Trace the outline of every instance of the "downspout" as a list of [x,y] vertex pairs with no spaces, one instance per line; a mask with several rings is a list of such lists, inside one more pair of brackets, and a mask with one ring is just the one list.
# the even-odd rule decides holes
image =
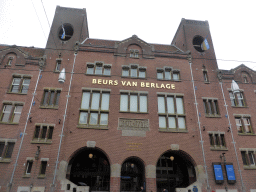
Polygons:
[[228,111],[228,105],[226,103],[225,96],[224,94],[222,82],[220,82],[222,92],[224,103],[224,105],[226,109],[227,116],[230,130],[232,139],[232,144],[233,142],[236,158],[238,167],[238,171],[240,176],[242,187],[243,188],[241,188],[243,192],[245,192],[245,190],[242,176],[239,162],[238,157],[237,151],[236,149],[236,145],[235,145],[236,143],[234,137],[232,128],[232,124],[230,123],[230,119]]
[[201,128],[200,122],[200,118],[198,108],[197,98],[196,97],[195,86],[193,78],[192,64],[192,59],[191,54],[188,58],[189,63],[190,67],[191,76],[191,80],[193,87],[194,96],[195,100],[195,103],[194,103],[196,107],[197,117],[197,121],[200,134],[200,141],[202,149],[202,153],[204,162],[204,166],[206,175],[207,187],[207,191],[210,192],[210,188],[209,184],[207,168],[205,154],[203,142],[204,142],[203,140]]
[[14,166],[13,172],[12,173],[10,182],[8,186],[8,191],[10,192],[11,190],[13,179],[17,166],[17,164],[19,157],[21,149],[24,139],[26,132],[26,130],[29,119],[31,112],[32,107],[36,93],[37,88],[39,80],[41,73],[41,71],[43,70],[39,69],[39,72],[36,84],[33,95],[30,106],[29,111],[28,115],[27,113],[27,118],[25,126],[22,134],[22,138],[20,144],[18,152]]
[[67,110],[68,107],[69,97],[71,97],[70,95],[70,91],[72,83],[73,76],[74,72],[74,69],[77,53],[76,51],[74,54],[74,59],[73,66],[71,74],[69,87],[68,94],[67,96],[66,94],[67,99],[65,108],[65,112],[63,116],[64,117],[62,125],[61,133],[60,137],[60,141],[58,150],[57,159],[56,161],[54,174],[53,181],[51,187],[52,187],[51,191],[54,191],[55,186],[55,182],[56,178],[57,170],[59,162],[59,159],[61,148],[63,137],[65,135],[63,135],[65,123]]

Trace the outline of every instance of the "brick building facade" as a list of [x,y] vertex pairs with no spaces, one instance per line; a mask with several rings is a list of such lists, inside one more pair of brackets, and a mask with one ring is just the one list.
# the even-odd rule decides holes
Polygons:
[[[255,99],[254,84],[256,80],[256,72],[243,65],[231,70],[219,70],[207,21],[182,20],[171,45],[149,44],[135,35],[122,41],[93,39],[89,38],[86,13],[85,9],[64,8],[58,6],[54,18],[47,44],[45,49],[1,45],[0,54],[1,94],[0,139],[0,191],[68,191],[140,191],[143,186],[147,192],[168,190],[181,192],[190,191],[256,191],[255,136]],[[210,49],[201,46],[206,38]]]

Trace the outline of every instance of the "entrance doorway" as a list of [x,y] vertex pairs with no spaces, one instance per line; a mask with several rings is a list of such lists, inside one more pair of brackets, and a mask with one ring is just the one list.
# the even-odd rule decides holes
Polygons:
[[196,176],[194,166],[191,161],[192,160],[188,155],[183,152],[179,151],[169,151],[165,153],[158,159],[156,171],[157,192],[162,192],[164,188],[165,189],[166,189],[170,192],[175,192],[175,188],[185,188],[192,184],[192,183],[196,181]]
[[141,191],[141,187],[142,185],[145,189],[145,171],[143,162],[138,158],[134,157],[132,157],[127,159],[126,159],[124,163],[122,164],[121,173],[121,192],[134,192]]
[[84,148],[80,150],[79,150],[70,161],[68,166],[67,179],[79,186],[88,186],[90,187],[90,191],[109,191],[110,189],[110,167],[109,162],[106,156],[101,150],[94,148]]

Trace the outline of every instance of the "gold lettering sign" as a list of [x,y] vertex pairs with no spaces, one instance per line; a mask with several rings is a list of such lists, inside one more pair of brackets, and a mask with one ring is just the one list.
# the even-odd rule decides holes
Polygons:
[[[175,89],[175,84],[161,83],[143,82],[138,83],[137,81],[121,81],[121,85],[124,86],[131,87],[135,87],[139,86],[143,88],[148,88],[165,89]],[[119,84],[118,80],[99,79],[92,79],[92,84],[106,85],[110,85],[117,86]]]
[[128,146],[129,147],[125,150],[130,151],[141,151],[141,149],[139,147],[143,144],[141,143],[126,143]]

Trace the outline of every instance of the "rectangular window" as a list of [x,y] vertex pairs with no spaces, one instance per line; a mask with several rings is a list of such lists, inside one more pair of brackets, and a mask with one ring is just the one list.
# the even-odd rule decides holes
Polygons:
[[9,158],[9,159],[11,158],[15,143],[14,142],[10,142],[4,143],[6,142],[0,142],[0,157],[3,158]]
[[240,91],[240,92],[233,93],[231,90],[229,93],[231,104],[232,106],[241,107],[246,107],[246,104],[244,99],[243,92]]
[[122,77],[126,77],[139,78],[146,78],[146,69],[145,67],[141,67],[135,64],[132,64],[128,66],[123,66],[122,69]]
[[46,124],[37,124],[35,127],[34,135],[33,138],[32,143],[51,143],[52,141],[53,132],[54,128],[54,125]]
[[26,166],[25,174],[28,175],[32,174],[31,173],[33,162],[32,160],[28,160]]
[[42,107],[45,108],[58,108],[60,95],[61,90],[59,89],[44,89],[44,92],[41,105],[41,109]]
[[241,153],[243,164],[247,169],[250,168],[255,169],[256,165],[255,158],[256,149],[249,148],[247,149],[243,149],[242,148]]
[[47,161],[41,161],[41,165],[39,175],[42,175],[40,176],[45,175],[47,166]]
[[59,58],[58,60],[57,58],[56,63],[55,71],[58,72],[60,71],[61,64],[61,60]]
[[218,117],[220,116],[219,111],[218,104],[218,100],[216,99],[212,99],[208,98],[210,99],[206,98],[208,99],[203,99],[205,113],[206,117]]
[[158,107],[159,123],[159,127],[162,129],[175,131],[183,131],[186,129],[185,116],[183,100],[183,97],[181,96],[165,94],[166,95],[158,95]]
[[209,82],[207,71],[203,71],[204,82]]
[[27,94],[30,82],[30,77],[14,77],[11,85],[10,88],[9,92],[12,93],[16,93]]
[[81,105],[80,112],[79,124],[81,125],[90,126],[90,125],[97,126],[102,126],[100,125],[107,126],[108,124],[109,102],[110,96],[110,92],[102,90],[86,90],[83,92]]
[[133,92],[121,92],[120,99],[120,111],[123,112],[140,113],[147,113],[148,109],[147,108],[147,93]]
[[10,66],[11,65],[14,58],[13,57],[9,57],[8,60],[7,65]]
[[106,76],[110,76],[111,74],[111,64],[103,64],[103,62],[97,62],[95,63],[88,63],[87,65],[87,69],[86,74],[91,75],[97,75],[102,76],[102,75]]
[[174,71],[171,67],[166,67],[162,69],[157,69],[157,79],[160,80],[168,80],[179,81],[180,79],[180,74],[179,70],[175,69]]
[[209,133],[209,134],[211,149],[214,150],[224,150],[222,149],[226,150],[225,135],[224,133],[218,132],[213,132]]
[[4,104],[1,116],[0,115],[1,121],[1,122],[6,123],[19,123],[20,118],[23,106],[22,105],[12,104]]
[[238,133],[247,134],[251,134],[253,133],[250,121],[250,117],[235,117],[236,124],[238,132]]
[[130,57],[133,58],[139,58],[139,50],[130,49]]

